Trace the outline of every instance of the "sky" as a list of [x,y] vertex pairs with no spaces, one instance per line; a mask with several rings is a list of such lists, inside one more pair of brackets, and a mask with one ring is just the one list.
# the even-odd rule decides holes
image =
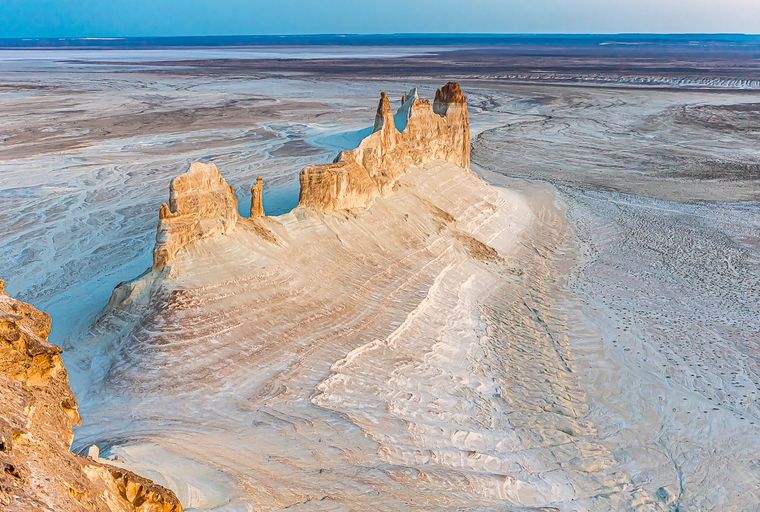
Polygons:
[[448,32],[469,33],[638,33],[727,32],[760,33],[760,0],[0,0],[0,37],[95,37],[276,34]]

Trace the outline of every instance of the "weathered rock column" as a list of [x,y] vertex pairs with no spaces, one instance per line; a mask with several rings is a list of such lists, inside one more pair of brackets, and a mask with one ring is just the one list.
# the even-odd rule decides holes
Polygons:
[[250,218],[256,218],[265,216],[263,205],[263,180],[261,176],[257,176],[256,184],[252,186],[251,191],[252,198],[250,212]]
[[228,233],[234,228],[239,217],[237,199],[233,189],[224,179],[215,165],[196,162],[190,166],[187,172],[173,179],[170,185],[169,204],[164,203],[159,213],[159,222],[153,256],[153,270],[160,271],[170,265],[178,250],[194,241],[218,234]]
[[[466,99],[458,83],[450,82],[436,91],[434,102],[419,98],[414,88],[404,97],[402,104],[394,115],[388,95],[383,91],[376,113],[372,133],[363,139],[357,147],[349,151],[342,151],[331,164],[307,166],[300,175],[299,207],[325,212],[345,209],[369,207],[376,198],[391,192],[400,177],[410,169],[421,166],[433,161],[446,161],[465,169],[470,167],[470,131]],[[394,117],[399,119],[400,132],[397,128]],[[402,117],[407,117],[402,127]]]

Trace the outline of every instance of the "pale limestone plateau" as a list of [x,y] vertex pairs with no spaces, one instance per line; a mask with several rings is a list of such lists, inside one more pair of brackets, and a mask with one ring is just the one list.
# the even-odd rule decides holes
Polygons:
[[[553,507],[562,510],[754,510],[760,502],[760,187],[760,95],[757,91],[526,83],[468,78],[465,83],[472,133],[472,171],[498,188],[479,189],[457,169],[412,170],[400,178],[398,188],[366,208],[240,220],[229,233],[206,238],[179,250],[166,277],[133,281],[98,325],[89,331],[116,284],[149,269],[158,212],[170,180],[194,161],[213,161],[236,190],[241,216],[248,212],[249,189],[261,174],[267,215],[281,215],[298,203],[298,171],[315,162],[327,162],[371,132],[377,90],[388,89],[395,109],[398,94],[416,84],[432,99],[440,74],[452,72],[448,57],[438,70],[418,70],[423,77],[324,76],[341,62],[320,62],[313,76],[280,75],[269,60],[257,71],[209,72],[208,63],[176,74],[175,65],[124,66],[84,64],[60,58],[54,67],[39,61],[3,61],[0,102],[4,123],[0,146],[0,268],[11,277],[10,294],[53,315],[51,340],[59,344],[84,423],[75,429],[74,452],[83,453],[96,444],[103,458],[177,490],[184,505],[201,510],[505,510]],[[499,298],[462,287],[462,309],[445,302],[458,278],[433,279],[451,263],[466,273],[466,254],[451,250],[433,262],[429,253],[450,245],[492,257],[490,271],[507,264],[505,275],[489,275],[489,285],[502,285]],[[484,498],[485,483],[509,478],[535,486],[548,478],[608,478],[616,472],[626,485],[591,499],[591,486],[574,484],[500,499]],[[517,237],[511,251],[460,215],[464,206],[449,207],[459,191],[473,213],[498,190],[506,200],[498,209]],[[395,342],[378,346],[403,360],[357,356],[345,369],[335,364],[369,337],[386,340],[385,330],[401,328]],[[435,331],[469,308],[481,307],[472,324],[489,335],[478,341],[467,327],[441,345]],[[457,217],[455,239],[418,220],[429,212],[415,194]],[[519,438],[511,448],[492,450],[471,434],[451,447],[444,433],[456,429],[492,439]],[[308,404],[334,365],[353,385],[326,382],[328,410]],[[450,400],[491,371],[498,391]],[[597,446],[608,466],[578,465],[571,453]],[[237,251],[249,264],[228,274],[215,256]],[[430,251],[409,253],[409,235],[419,248],[422,236],[435,243]],[[419,459],[379,458],[400,449]],[[524,460],[507,468],[494,464],[520,455]],[[627,488],[646,499],[622,501]],[[402,110],[393,119],[400,130],[408,118]],[[250,244],[235,248],[244,232],[251,232]],[[417,325],[432,336],[405,335]],[[416,384],[435,375],[439,386]],[[484,246],[462,237],[468,229]],[[184,281],[207,274],[200,286]],[[361,61],[365,75],[379,70]],[[267,253],[296,262],[269,261]],[[372,393],[352,383],[371,382]],[[445,358],[450,347],[468,349]],[[480,419],[491,407],[495,421]],[[332,332],[345,344],[329,344]]]
[[91,399],[90,418],[79,442],[107,445],[112,458],[172,488],[186,507],[211,510],[535,510],[618,509],[667,510],[672,495],[654,495],[624,472],[588,417],[590,407],[577,376],[562,317],[554,312],[561,252],[570,238],[549,190],[537,186],[530,196],[490,185],[469,171],[469,122],[465,97],[456,83],[439,90],[433,106],[415,96],[404,132],[396,131],[387,95],[382,94],[375,131],[354,150],[343,152],[336,163],[304,169],[300,205],[286,216],[239,218],[234,195],[214,165],[196,165],[171,183],[171,204],[162,206],[155,253],[163,255],[150,272],[116,289],[108,308],[92,330],[91,348],[108,361],[106,371],[91,385],[101,391]]
[[50,330],[50,317],[27,304],[9,297],[4,291],[4,282],[0,282],[0,428],[0,509],[9,511],[48,512],[78,511],[145,512],[182,512],[182,507],[173,492],[127,470],[74,454],[70,450],[73,437],[72,427],[81,421],[76,400],[69,386],[68,376],[60,356],[62,350],[47,340]]

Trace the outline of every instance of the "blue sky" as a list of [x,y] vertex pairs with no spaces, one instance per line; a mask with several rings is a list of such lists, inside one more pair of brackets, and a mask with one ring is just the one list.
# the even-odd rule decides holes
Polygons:
[[698,32],[733,32],[760,33],[760,0],[337,0],[0,0],[0,37],[88,37],[131,36],[344,33],[456,32],[539,33]]

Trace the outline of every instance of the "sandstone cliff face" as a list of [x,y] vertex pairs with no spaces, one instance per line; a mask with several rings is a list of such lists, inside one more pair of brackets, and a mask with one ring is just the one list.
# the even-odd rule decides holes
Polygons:
[[161,208],[155,248],[153,254],[153,270],[161,270],[166,267],[176,253],[190,242],[218,234],[228,233],[236,224],[238,219],[237,200],[233,189],[223,178],[215,165],[195,162],[186,173],[171,181],[169,204],[164,203]]
[[363,140],[355,150],[341,152],[332,164],[309,166],[300,174],[299,206],[320,211],[328,211],[369,206],[377,196],[385,195],[392,189],[398,178],[410,169],[435,160],[445,160],[468,170],[470,159],[469,120],[466,99],[458,83],[450,82],[436,92],[434,105],[411,94],[403,97],[401,110],[409,110],[406,126],[401,132],[396,128],[393,111],[387,93],[382,93],[375,120],[374,132]]
[[0,280],[0,420],[0,510],[47,512],[94,511],[180,512],[182,507],[172,492],[130,472],[75,455],[70,450],[73,433],[72,427],[80,423],[77,402],[69,386],[68,376],[60,356],[62,349],[46,341],[50,331],[50,317],[27,304],[10,298],[4,291]]

